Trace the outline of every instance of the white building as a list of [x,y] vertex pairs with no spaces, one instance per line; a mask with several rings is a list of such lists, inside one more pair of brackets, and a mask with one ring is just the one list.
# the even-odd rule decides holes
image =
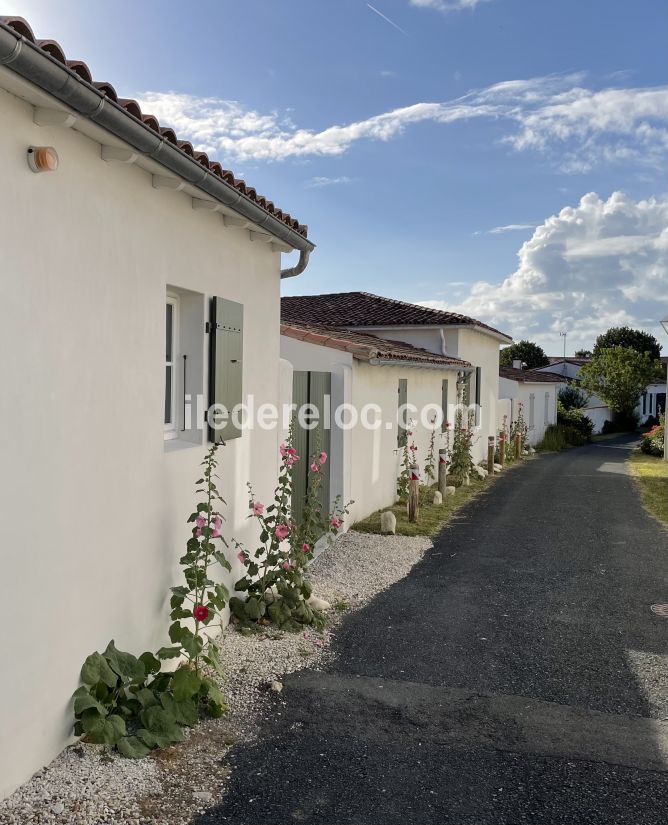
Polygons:
[[[314,429],[310,437],[319,439],[319,444],[329,437],[330,460],[327,466],[330,502],[339,496],[344,503],[353,499],[347,526],[394,502],[406,435],[404,428],[399,426],[398,411],[401,404],[413,404],[416,411],[409,441],[417,446],[416,458],[423,482],[429,483],[424,471],[433,433],[435,456],[446,443],[442,424],[448,422],[448,406],[451,416],[456,402],[457,381],[473,371],[468,362],[369,334],[285,321],[281,328],[281,354],[288,366],[290,377],[284,393],[297,400],[299,382],[303,386],[310,382],[327,388],[330,401],[327,407],[332,429],[327,435],[322,428]],[[319,411],[324,400],[321,394],[316,398],[312,390],[309,397],[301,400],[317,404]],[[335,414],[345,405],[349,408],[345,413]],[[440,426],[432,424],[436,418]]]
[[[85,657],[114,639],[119,647],[137,653],[166,644],[169,587],[179,582],[178,561],[191,530],[185,521],[195,504],[194,487],[209,435],[187,419],[186,395],[224,402],[228,408],[252,395],[258,403],[280,403],[279,348],[281,274],[281,251],[299,250],[301,271],[313,246],[302,225],[141,110],[135,101],[119,99],[110,83],[94,83],[84,62],[67,60],[54,41],[37,41],[22,19],[2,18],[0,22],[0,179],[2,183],[3,264],[0,303],[3,373],[0,493],[0,545],[2,549],[1,654],[7,676],[0,685],[0,796],[9,792],[62,749],[72,734],[71,698]],[[260,497],[271,499],[276,477],[279,431],[238,432],[230,428],[221,458],[222,493],[227,502],[227,531],[243,542],[254,541],[247,515],[247,481],[251,479]],[[54,167],[58,168],[36,174],[34,166]]]
[[280,353],[295,371],[330,371],[333,408],[342,400],[350,400],[359,411],[367,403],[376,403],[381,409],[382,426],[371,434],[362,427],[354,428],[346,439],[334,429],[331,436],[343,442],[341,469],[331,468],[332,476],[344,479],[338,486],[334,482],[331,492],[355,499],[352,522],[393,503],[401,455],[396,420],[397,405],[405,402],[416,405],[418,423],[414,430],[421,470],[428,450],[430,427],[420,420],[420,413],[428,404],[446,410],[452,425],[457,397],[457,376],[464,378],[464,396],[478,408],[474,446],[475,461],[486,460],[488,436],[496,436],[499,356],[500,345],[512,342],[508,336],[474,319],[361,292],[307,296],[289,296],[282,299],[283,338]]
[[[527,439],[529,444],[534,447],[542,441],[547,427],[557,422],[557,401],[559,388],[566,386],[566,381],[558,374],[536,370],[524,370],[512,367],[499,367],[499,398],[509,401],[508,406],[504,408],[500,405],[504,415],[508,416],[507,424],[517,419],[520,403],[522,406],[523,416],[528,428]],[[502,429],[504,423],[502,417],[498,417],[498,428]]]

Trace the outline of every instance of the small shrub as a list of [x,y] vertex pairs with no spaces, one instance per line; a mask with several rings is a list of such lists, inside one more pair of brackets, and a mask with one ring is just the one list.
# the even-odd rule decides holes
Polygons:
[[644,454],[660,457],[664,456],[665,433],[665,415],[660,415],[660,422],[649,430],[642,439],[640,449]]
[[590,397],[586,392],[576,385],[571,384],[559,390],[558,397],[559,402],[561,403],[565,410],[580,409],[585,407]]
[[565,428],[558,424],[552,424],[547,427],[543,439],[537,446],[537,451],[559,451],[564,449],[569,445],[566,437]]
[[593,430],[593,421],[579,408],[566,409],[559,400],[557,403],[557,425],[561,425],[565,429],[565,433],[568,443],[574,446],[578,446],[590,441]]

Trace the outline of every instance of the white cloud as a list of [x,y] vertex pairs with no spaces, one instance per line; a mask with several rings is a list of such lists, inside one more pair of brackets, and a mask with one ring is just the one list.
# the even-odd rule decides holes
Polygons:
[[568,330],[568,348],[591,347],[596,336],[611,326],[629,324],[659,335],[658,321],[668,310],[668,198],[635,201],[621,192],[615,192],[606,201],[593,192],[585,195],[576,207],[566,207],[536,228],[531,238],[518,251],[519,267],[500,284],[481,282],[473,284],[465,300],[455,304],[442,301],[422,302],[426,305],[462,312],[490,323],[517,338],[528,337],[559,353],[559,331]]
[[310,188],[320,188],[335,185],[352,183],[353,179],[347,176],[332,177],[320,176],[316,176],[309,180],[306,185]]
[[595,90],[583,88],[584,75],[572,74],[502,82],[447,102],[419,102],[344,125],[334,125],[319,131],[296,126],[288,114],[262,113],[247,109],[238,102],[171,92],[146,92],[138,96],[143,110],[152,113],[207,152],[219,152],[234,159],[275,160],[313,156],[334,156],[343,154],[360,140],[387,141],[397,137],[413,124],[424,122],[446,124],[473,119],[504,122],[509,130],[504,140],[516,151],[532,151],[551,156],[567,172],[585,171],[595,163],[628,161],[657,166],[662,163],[666,145],[666,122],[668,118],[668,88],[611,89]]
[[[509,232],[535,229],[536,225],[534,224],[508,224],[505,225],[494,227],[486,231],[484,234],[504,234]],[[474,234],[481,234],[479,231]]]
[[444,12],[456,11],[470,9],[474,9],[479,5],[486,2],[490,2],[490,0],[410,0],[410,5],[422,8],[429,8]]

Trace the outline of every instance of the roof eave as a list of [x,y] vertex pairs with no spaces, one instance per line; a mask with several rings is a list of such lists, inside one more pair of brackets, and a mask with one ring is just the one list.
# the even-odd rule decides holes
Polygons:
[[79,117],[87,118],[130,146],[137,152],[157,162],[187,183],[203,192],[244,217],[250,222],[296,250],[312,252],[315,246],[308,238],[256,204],[246,195],[181,150],[58,60],[5,24],[0,21],[0,64],[58,100]]

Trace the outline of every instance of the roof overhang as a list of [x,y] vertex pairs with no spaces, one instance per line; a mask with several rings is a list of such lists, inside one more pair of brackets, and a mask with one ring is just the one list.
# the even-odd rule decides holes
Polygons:
[[276,251],[310,253],[316,247],[309,239],[256,204],[251,199],[159,134],[66,66],[9,27],[0,22],[0,86],[48,115],[52,124],[72,128],[101,144],[103,153],[133,163],[154,176],[154,185],[186,192],[193,198],[193,207],[222,212],[223,219],[228,218],[232,227],[249,229],[251,239],[274,243]]

